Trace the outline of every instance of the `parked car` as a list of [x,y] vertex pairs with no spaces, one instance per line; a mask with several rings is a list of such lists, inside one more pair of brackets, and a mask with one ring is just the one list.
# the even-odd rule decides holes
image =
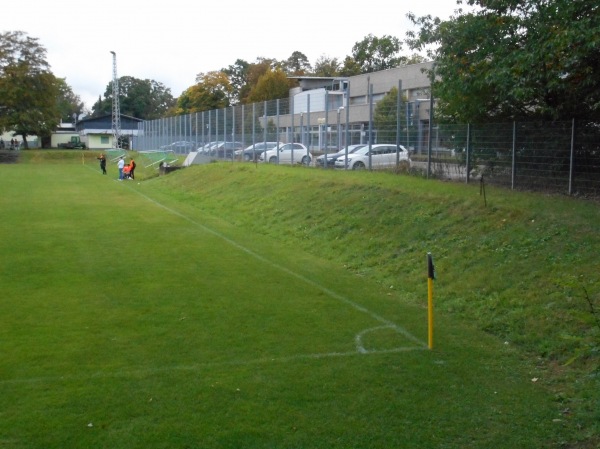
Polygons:
[[210,153],[211,148],[221,143],[223,143],[219,141],[211,141],[197,148],[196,151],[207,155]]
[[[335,160],[339,157],[345,157],[346,151],[345,147],[343,149],[335,153],[327,154],[327,167],[335,167]],[[348,154],[350,154],[365,146],[365,144],[358,144],[354,145],[348,145]],[[325,155],[321,155],[316,158],[316,165],[323,167],[324,165]]]
[[313,155],[308,151],[307,147],[299,143],[288,143],[276,148],[263,152],[259,157],[259,162],[264,162],[286,164],[296,163],[301,163],[304,165],[310,165],[313,159]]
[[226,142],[222,141],[216,143],[209,148],[207,153],[211,156],[219,158],[225,158],[229,159],[233,158],[235,151],[243,148],[243,142]]
[[355,151],[355,152],[348,156],[347,166],[345,162],[345,157],[339,157],[335,162],[335,167],[355,170],[369,168],[369,158],[371,161],[371,168],[378,168],[395,167],[397,159],[397,152],[399,161],[410,161],[409,152],[401,145],[397,146],[392,144],[377,144],[371,146],[370,151],[368,145]]
[[262,153],[266,150],[270,150],[278,146],[281,146],[285,145],[281,142],[258,142],[249,146],[242,150],[236,151],[236,156],[241,157],[245,161],[257,161]]
[[176,153],[186,153],[190,151],[194,151],[196,147],[196,143],[191,141],[177,141],[170,144],[161,146],[160,149],[164,151],[173,151]]

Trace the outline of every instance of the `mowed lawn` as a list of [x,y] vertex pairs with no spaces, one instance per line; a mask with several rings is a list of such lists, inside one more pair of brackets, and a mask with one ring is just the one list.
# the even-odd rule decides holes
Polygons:
[[116,181],[114,165],[104,177],[95,165],[75,160],[40,164],[0,164],[0,448],[523,448],[554,447],[561,439],[561,424],[556,419],[559,406],[527,370],[511,347],[463,324],[436,314],[435,347],[427,350],[427,284],[423,279],[423,307],[408,306],[389,296],[381,286],[293,248],[245,232],[213,215],[152,195],[152,182]]

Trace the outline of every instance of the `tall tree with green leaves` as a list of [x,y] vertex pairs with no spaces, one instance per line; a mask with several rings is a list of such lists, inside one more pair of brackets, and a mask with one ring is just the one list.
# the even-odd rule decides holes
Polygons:
[[59,90],[58,103],[58,107],[60,114],[60,119],[65,123],[70,123],[76,121],[80,115],[86,112],[84,104],[79,96],[75,94],[64,78],[57,79]]
[[319,77],[334,77],[339,76],[340,64],[337,58],[331,58],[322,54],[315,63],[314,68],[313,75]]
[[406,58],[398,55],[401,48],[401,41],[396,37],[385,35],[379,38],[369,33],[362,41],[355,43],[352,49],[352,56],[356,62],[361,68],[361,73],[370,73],[400,66],[406,64]]
[[[169,109],[175,105],[175,100],[171,94],[170,89],[165,87],[162,83],[153,80],[145,79],[144,80],[128,76],[119,77],[119,96],[120,110],[121,114],[147,120],[158,118],[164,115]],[[106,88],[104,95],[104,100],[99,99],[93,106],[93,116],[110,114],[112,111],[113,81],[110,81]]]
[[247,77],[247,83],[243,90],[243,95],[240,99],[240,103],[247,104],[252,102],[249,98],[252,91],[255,87],[261,77],[270,71],[276,70],[279,64],[275,59],[266,58],[257,58],[256,62],[250,64],[248,68]]
[[197,83],[182,93],[177,102],[177,114],[183,114],[220,109],[230,106],[229,99],[232,91],[232,87],[226,74],[222,71],[215,71],[211,72],[198,74],[196,79]]
[[439,117],[446,120],[477,122],[522,119],[568,119],[575,118],[600,119],[600,7],[596,0],[465,0],[464,3],[475,9],[466,12],[459,10],[456,15],[445,21],[429,16],[422,17],[408,16],[420,31],[408,34],[410,47],[421,51],[429,49],[429,57],[435,61],[433,90],[437,101],[437,112]]
[[0,128],[5,131],[13,131],[15,135],[20,135],[27,149],[27,137],[34,135],[47,138],[60,122],[60,113],[58,108],[59,84],[57,79],[52,73],[46,58],[46,49],[39,43],[37,38],[32,38],[22,31],[0,32]]
[[249,90],[248,80],[250,64],[246,61],[241,59],[237,59],[234,64],[229,66],[225,69],[220,70],[228,76],[231,87],[231,93],[230,104],[238,104],[246,97]]
[[284,69],[287,74],[291,76],[302,76],[307,74],[311,72],[312,68],[310,63],[306,55],[299,51],[294,51],[290,57],[283,63]]
[[[398,112],[398,89],[394,86],[381,100],[377,102],[374,112],[373,123],[374,121],[374,127],[378,132],[379,141],[390,143],[395,143],[397,134]],[[399,117],[400,123],[405,124],[405,108],[402,108]]]
[[249,94],[248,99],[251,102],[258,102],[279,99],[288,97],[291,84],[284,71],[280,69],[272,70],[269,69],[265,74],[260,77],[258,81]]
[[362,73],[361,66],[354,58],[350,56],[346,56],[342,65],[339,71],[339,75],[347,77],[359,75]]

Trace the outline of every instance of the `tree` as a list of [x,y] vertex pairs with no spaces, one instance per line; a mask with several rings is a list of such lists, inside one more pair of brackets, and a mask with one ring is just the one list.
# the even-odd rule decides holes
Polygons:
[[38,39],[30,37],[22,31],[0,33],[0,129],[13,131],[15,135],[20,135],[27,149],[27,136],[36,135],[40,137],[47,137],[58,125],[60,114],[58,107],[59,83],[56,77],[52,73],[46,60],[46,49],[38,43]]
[[241,59],[237,59],[234,64],[225,69],[220,70],[228,76],[231,87],[231,96],[230,100],[231,104],[238,104],[246,96],[249,90],[248,79],[250,64],[246,61]]
[[402,47],[399,39],[395,37],[385,35],[381,37],[377,37],[370,34],[361,41],[354,44],[352,51],[352,55],[356,62],[361,68],[361,73],[370,73],[396,67],[405,64],[407,58],[396,56]]
[[273,71],[269,69],[265,74],[260,77],[256,85],[252,89],[248,97],[249,102],[258,102],[279,99],[288,97],[291,84],[283,70],[279,69]]
[[184,114],[195,112],[207,111],[215,109],[221,109],[230,106],[229,98],[233,89],[226,74],[221,71],[215,71],[211,72],[198,74],[196,79],[197,83],[186,90],[182,94],[179,98],[177,104],[178,108],[177,113]]
[[74,94],[71,87],[66,83],[66,79],[62,78],[57,79],[59,91],[58,102],[58,107],[60,115],[60,119],[65,123],[69,123],[73,121],[73,117],[77,118],[85,112],[85,106],[78,95]]
[[[175,105],[175,101],[171,93],[170,89],[165,87],[162,83],[147,79],[142,80],[134,77],[127,76],[119,77],[119,104],[121,114],[143,119],[147,120],[160,117],[165,114],[168,109]],[[112,110],[113,84],[111,80],[106,88],[104,95],[105,101],[100,100],[93,107],[93,116],[111,114]]]
[[143,119],[152,119],[160,117],[172,106],[176,103],[172,95],[170,89],[165,87],[162,83],[148,79],[143,80],[132,77],[123,77],[119,79],[119,88],[122,96],[120,103],[121,112],[127,115]]
[[390,143],[396,141],[397,113],[397,105],[398,89],[394,87],[376,104],[373,120],[375,129],[378,130],[381,141]]
[[276,69],[278,65],[277,61],[273,59],[265,58],[257,58],[257,61],[249,65],[248,70],[247,85],[245,89],[245,94],[241,100],[242,103],[247,104],[252,102],[249,98],[252,91],[257,84],[260,78],[268,72]]
[[347,77],[359,75],[361,74],[361,67],[354,58],[350,56],[346,56],[342,67],[340,71],[339,75]]
[[310,64],[306,55],[298,51],[294,51],[290,57],[283,63],[283,67],[286,73],[291,76],[301,76],[311,72],[312,70],[311,64]]
[[428,16],[418,18],[413,15],[408,16],[420,29],[417,33],[408,33],[410,47],[419,50],[430,49],[428,55],[435,60],[433,86],[440,118],[457,121],[491,121],[540,118],[545,119],[600,118],[600,18],[597,2],[592,0],[497,0],[493,1],[467,0],[467,4],[477,8],[467,13],[459,10],[456,16],[444,21]]
[[97,102],[93,104],[92,109],[92,116],[95,117],[111,114],[112,110],[112,81],[110,81],[106,88],[104,101],[100,95]]
[[337,58],[330,58],[322,54],[315,63],[313,75],[315,76],[322,77],[334,77],[339,76],[340,65]]
[[406,65],[418,64],[423,63],[428,61],[428,59],[422,55],[417,53],[413,53],[413,54],[407,57],[406,58],[406,62],[405,60]]

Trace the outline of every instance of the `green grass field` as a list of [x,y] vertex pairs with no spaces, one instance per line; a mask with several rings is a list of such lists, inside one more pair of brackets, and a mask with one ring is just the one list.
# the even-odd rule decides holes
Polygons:
[[[0,448],[8,448],[414,448],[593,448],[598,444],[598,329],[594,321],[599,291],[597,203],[490,190],[485,208],[474,188],[386,174],[325,172],[321,170],[226,163],[190,167],[159,178],[139,163],[136,181],[116,182],[116,165],[109,165],[109,175],[101,176],[92,152],[24,152],[18,164],[0,164],[0,291]],[[430,250],[436,260],[434,349],[427,349],[427,292],[425,255]]]

